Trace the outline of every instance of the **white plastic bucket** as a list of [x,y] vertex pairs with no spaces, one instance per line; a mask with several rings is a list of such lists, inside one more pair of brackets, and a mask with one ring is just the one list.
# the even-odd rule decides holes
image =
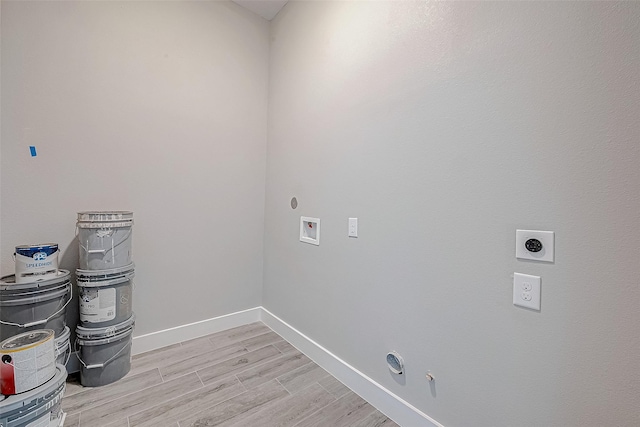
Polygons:
[[27,283],[50,279],[55,277],[58,271],[58,257],[59,253],[58,244],[52,243],[47,244],[25,245],[17,246],[14,253],[15,267],[15,279],[16,283]]
[[78,358],[81,364],[80,380],[82,385],[86,387],[96,387],[110,384],[122,378],[131,370],[131,352],[132,336],[135,323],[135,315],[132,314],[130,318],[120,324],[103,328],[85,328],[80,326],[76,328],[76,342],[80,347]]
[[54,376],[48,381],[37,388],[19,395],[13,395],[4,398],[0,397],[0,426],[5,427],[37,427],[41,426],[52,427],[63,427],[65,416],[61,409],[61,402],[66,386],[67,372],[63,365],[57,365],[54,370]]
[[66,323],[66,309],[72,298],[72,287],[70,281],[70,273],[66,270],[59,270],[56,278],[43,281],[25,284],[16,284],[14,275],[4,277],[0,279],[0,341],[27,331],[39,329],[53,329],[57,335],[63,334]]
[[55,350],[56,364],[67,366],[66,365],[69,359],[71,353],[70,338],[70,330],[68,326],[66,326],[62,335],[55,337]]
[[81,326],[93,328],[110,326],[122,323],[132,316],[133,279],[135,275],[134,264],[132,263],[124,267],[106,270],[76,270],[77,282],[79,293],[79,306]]
[[107,211],[103,212],[79,212],[77,224],[79,245],[79,264],[81,270],[99,270],[123,267],[132,263],[132,237],[133,213],[128,211]]
[[47,329],[28,332],[6,339],[0,343],[0,393],[4,395],[12,395],[22,393],[38,387],[51,379],[55,374],[55,364],[54,331]]

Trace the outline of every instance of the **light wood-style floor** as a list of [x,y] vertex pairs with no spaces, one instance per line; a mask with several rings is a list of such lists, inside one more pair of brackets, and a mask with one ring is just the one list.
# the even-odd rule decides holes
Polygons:
[[165,427],[239,426],[246,427],[288,426],[305,427],[388,427],[397,425],[301,353],[262,323],[257,322],[135,356],[130,373],[118,382],[98,388],[84,388],[71,378],[61,406],[68,415],[64,427],[127,427],[142,426]]

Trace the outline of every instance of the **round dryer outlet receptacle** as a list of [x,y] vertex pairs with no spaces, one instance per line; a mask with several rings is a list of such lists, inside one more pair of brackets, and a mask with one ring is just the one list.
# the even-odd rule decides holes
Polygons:
[[396,352],[392,351],[387,354],[386,359],[388,367],[391,372],[395,374],[403,374],[404,366],[404,362],[402,357]]

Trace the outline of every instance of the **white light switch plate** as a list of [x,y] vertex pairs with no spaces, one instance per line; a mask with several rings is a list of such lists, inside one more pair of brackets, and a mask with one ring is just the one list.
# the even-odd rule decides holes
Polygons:
[[513,304],[516,305],[540,311],[541,293],[541,280],[540,276],[535,276],[517,273],[514,273],[513,288]]
[[[554,232],[550,231],[524,230],[516,230],[516,258],[523,259],[527,259],[546,262],[554,262]],[[538,252],[531,252],[525,247],[525,243],[530,239],[538,239],[542,244],[542,249]]]
[[348,236],[351,237],[358,237],[358,218],[349,218],[348,221]]

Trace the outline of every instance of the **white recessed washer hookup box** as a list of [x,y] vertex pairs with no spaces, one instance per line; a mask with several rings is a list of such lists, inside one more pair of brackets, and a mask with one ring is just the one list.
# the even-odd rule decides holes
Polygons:
[[318,218],[306,217],[302,216],[300,220],[300,241],[302,242],[309,243],[315,245],[319,245],[320,241],[320,219]]

